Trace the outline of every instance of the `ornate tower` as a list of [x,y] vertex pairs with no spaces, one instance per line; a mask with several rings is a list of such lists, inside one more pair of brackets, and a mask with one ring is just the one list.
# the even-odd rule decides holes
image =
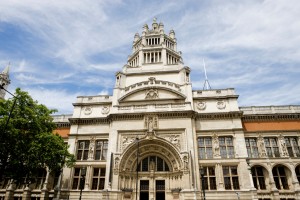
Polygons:
[[[10,65],[6,66],[4,70],[3,70],[1,74],[0,72],[0,85],[6,89],[7,89],[8,85],[10,84],[9,73],[9,66]],[[4,99],[6,93],[5,91],[0,89],[0,99]]]

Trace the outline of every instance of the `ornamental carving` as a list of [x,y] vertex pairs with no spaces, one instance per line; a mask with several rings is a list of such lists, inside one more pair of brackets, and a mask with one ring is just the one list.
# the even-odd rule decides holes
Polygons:
[[267,157],[266,150],[264,144],[264,139],[260,133],[258,136],[258,137],[257,141],[259,150],[260,150],[260,157]]
[[224,109],[226,108],[226,104],[224,100],[219,100],[221,101],[217,101],[217,105],[216,105],[218,109],[221,109],[219,110]]
[[198,101],[196,105],[198,110],[205,110],[206,108],[206,103],[202,101],[199,102]]
[[213,141],[213,145],[214,157],[219,157],[220,155],[219,140],[218,136],[215,132],[212,137]]
[[103,106],[101,112],[103,114],[108,114],[110,110],[109,107],[110,106]]
[[90,115],[92,112],[92,107],[85,107],[84,110],[84,114],[86,115]]
[[158,99],[159,97],[158,90],[156,89],[151,89],[147,90],[145,95],[145,99]]
[[95,142],[96,138],[95,137],[91,137],[90,139],[89,152],[88,158],[89,160],[94,159],[94,154],[95,146]]
[[174,145],[176,148],[181,149],[180,140],[180,135],[177,135],[174,134],[170,135],[166,135],[162,136],[162,137]]
[[281,148],[282,152],[282,156],[284,157],[288,157],[289,155],[288,154],[286,145],[284,137],[283,137],[281,133],[278,138]]
[[154,131],[153,130],[153,129],[157,129],[158,127],[158,118],[155,114],[155,116],[145,116],[144,123],[144,127],[150,132]]
[[122,140],[122,150],[124,150],[129,144],[133,143],[136,139],[136,137],[134,136],[124,136]]

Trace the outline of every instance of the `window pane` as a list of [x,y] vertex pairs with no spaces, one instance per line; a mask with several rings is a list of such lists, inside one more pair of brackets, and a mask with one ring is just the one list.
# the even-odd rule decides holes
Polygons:
[[233,185],[234,190],[235,189],[239,189],[239,184],[238,177],[232,177]]
[[231,189],[231,186],[230,177],[224,177],[225,190],[226,189]]

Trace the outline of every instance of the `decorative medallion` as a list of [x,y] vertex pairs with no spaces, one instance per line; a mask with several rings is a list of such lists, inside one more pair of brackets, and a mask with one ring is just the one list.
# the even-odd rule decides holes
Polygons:
[[92,107],[85,107],[84,110],[84,114],[86,115],[90,115],[92,112]]
[[101,112],[103,114],[108,114],[110,110],[109,107],[110,106],[103,106]]
[[145,99],[158,99],[159,95],[158,94],[158,90],[154,89],[150,89],[148,90],[147,91],[145,97]]
[[225,101],[223,100],[219,100],[218,102],[217,100],[217,105],[216,105],[218,109],[225,109],[226,105]]
[[201,110],[205,110],[206,108],[206,103],[202,101],[196,103],[197,109]]

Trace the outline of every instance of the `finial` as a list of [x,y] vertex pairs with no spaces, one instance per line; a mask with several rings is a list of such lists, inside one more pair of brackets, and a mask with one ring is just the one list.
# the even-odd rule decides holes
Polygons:
[[155,16],[153,19],[153,23],[156,23],[157,18]]

